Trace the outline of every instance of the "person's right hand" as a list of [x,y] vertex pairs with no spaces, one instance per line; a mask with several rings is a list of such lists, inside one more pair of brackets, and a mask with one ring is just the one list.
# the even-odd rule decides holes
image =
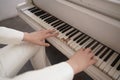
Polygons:
[[91,49],[87,48],[88,49],[81,49],[76,52],[67,62],[73,69],[75,74],[84,70],[91,65],[95,63],[96,63],[97,60],[94,58],[94,53],[92,53]]

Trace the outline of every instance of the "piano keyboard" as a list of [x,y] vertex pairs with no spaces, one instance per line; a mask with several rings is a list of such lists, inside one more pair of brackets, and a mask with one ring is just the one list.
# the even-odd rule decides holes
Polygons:
[[[57,38],[58,38],[64,42],[72,49],[75,51],[76,51],[81,48],[91,48],[95,54],[95,55],[98,60],[98,61],[94,66],[96,67],[114,80],[120,80],[120,54],[116,52],[110,48],[108,47],[96,40],[82,32],[78,30],[72,26],[59,19],[43,10],[36,7],[32,7],[28,9],[27,8],[22,11],[26,14],[33,14],[28,16],[32,17],[33,15],[37,17],[38,21],[44,22],[44,23],[46,26],[44,26],[44,28],[49,29],[54,29],[59,32],[59,34]],[[48,25],[50,26],[48,28],[47,24]]]

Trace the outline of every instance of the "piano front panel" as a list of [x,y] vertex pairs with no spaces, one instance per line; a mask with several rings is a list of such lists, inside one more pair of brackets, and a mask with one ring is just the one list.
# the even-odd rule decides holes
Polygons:
[[70,2],[65,2],[65,0],[33,0],[34,4],[41,8],[58,17],[59,19],[63,20],[76,28],[89,35],[106,45],[119,52],[120,52],[120,44],[118,44],[120,40],[119,34],[120,32],[120,21],[110,18],[107,16],[101,14],[82,7],[81,6],[77,6],[74,4],[68,3]]
[[[77,4],[87,8],[95,11],[100,13],[104,15],[106,15],[110,17],[115,18],[119,20],[120,20],[120,3],[118,3],[118,4],[113,1],[117,1],[115,0],[67,0],[65,1],[70,1],[75,3],[77,6]],[[118,2],[120,1],[118,0],[117,0]]]

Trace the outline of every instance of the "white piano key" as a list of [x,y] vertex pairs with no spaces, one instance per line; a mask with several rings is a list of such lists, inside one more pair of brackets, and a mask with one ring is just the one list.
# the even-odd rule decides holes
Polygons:
[[[30,6],[27,6],[21,9],[21,11],[24,11],[32,8],[35,7],[32,5],[28,5]],[[37,7],[34,8],[35,9]],[[32,10],[33,10],[34,9],[32,9]]]
[[78,48],[74,48],[75,51],[77,51],[83,47],[81,46],[76,47]]
[[74,43],[73,39],[79,35],[83,33],[80,32],[78,33],[72,37],[71,38],[68,42],[67,44],[70,45],[73,41]]
[[97,54],[95,53],[100,50],[103,46],[104,45],[100,44],[98,49],[93,53]]
[[25,10],[24,13],[25,14],[29,16],[33,19],[38,23],[41,24],[42,23],[43,24],[45,29],[48,29],[49,27],[49,25],[45,23],[45,22],[35,15],[29,11],[27,10]]
[[120,75],[118,79],[119,80],[120,80]]
[[97,41],[93,43],[89,48],[92,48],[97,42]]
[[112,76],[115,80],[119,78],[120,74],[120,71],[116,71],[114,75]]
[[[77,43],[77,41],[74,42],[69,45],[74,48],[80,45]],[[81,36],[80,37],[79,39],[76,40],[78,40],[83,37],[85,34]]]
[[[68,38],[65,34],[73,30],[75,28],[72,28],[70,29],[64,33],[62,33],[58,30],[56,30],[60,32],[61,33],[57,36],[61,39],[64,38]],[[57,28],[57,27],[56,26],[56,28]]]
[[[39,16],[38,17],[44,16],[45,15],[49,13],[45,13]],[[40,19],[41,19],[41,18],[40,17]]]
[[83,45],[91,41],[91,39],[89,40],[82,45],[79,45],[78,42],[75,46],[74,44],[73,47],[76,51],[77,50],[81,48],[82,48]]
[[46,15],[48,13],[44,13],[44,14],[38,16],[38,17]]
[[100,48],[101,44],[99,44],[99,45],[95,47],[96,48],[91,51],[94,53]]
[[50,25],[58,21],[60,20],[55,20],[55,21],[50,23]]
[[68,40],[68,36],[67,36],[62,37],[66,40],[67,38]]
[[112,67],[111,68],[111,64],[113,61],[118,55],[119,54],[115,54],[114,59],[113,57],[103,70],[107,73],[108,72],[109,72]]
[[106,58],[107,54],[108,56],[111,51],[110,49],[103,57],[103,58],[99,58],[99,63],[100,61],[99,69],[101,65],[104,61],[104,58]]
[[73,41],[70,45],[73,49],[74,48],[77,46],[78,46],[80,45],[75,42],[77,41]]
[[83,41],[89,37],[90,36],[86,36],[85,38],[81,40],[78,44],[79,44]]
[[95,64],[97,67],[101,64],[102,60],[98,57],[108,48],[106,47],[102,50],[103,51],[99,53],[97,57],[96,55],[96,57],[98,60],[96,64]]
[[85,71],[86,73],[95,77],[97,77],[92,79],[95,80],[114,80],[112,78],[107,75],[108,74],[103,73],[103,71],[99,70],[100,69],[94,66],[89,66]]
[[73,48],[76,50],[76,51],[81,48],[83,48],[91,42],[94,40],[92,39],[90,39],[82,45],[79,45]]
[[72,46],[74,49],[79,46],[80,46],[79,43],[89,37],[87,36],[78,43],[72,45]]
[[117,72],[117,69],[116,69],[120,63],[120,59],[114,67],[112,67],[112,69],[107,73],[111,76],[115,75],[113,74]]
[[116,57],[116,53],[114,53],[108,60],[107,62],[103,62],[100,66],[99,68],[102,70],[108,65],[108,62],[109,64],[111,60],[114,59],[115,55]]
[[63,35],[60,31],[59,34],[57,37],[61,39],[61,35],[62,37]]
[[[93,41],[94,41],[91,37],[87,42],[82,45],[82,48],[84,48],[88,45]],[[91,42],[90,40],[91,38]]]
[[53,16],[48,16],[50,17],[47,17],[43,19],[39,18],[44,21],[45,20]]
[[79,32],[72,37],[70,38],[72,39],[76,38],[76,37],[81,34],[83,33]]
[[73,41],[74,40],[70,39],[67,44],[70,45]]
[[74,35],[74,36],[69,39],[72,41],[68,42],[68,44],[72,43],[74,38],[75,38],[79,35],[83,33],[79,32],[78,33]]
[[59,31],[57,28],[65,24],[66,23],[62,23],[60,24],[55,27],[54,28]]
[[36,13],[41,11],[43,10],[38,10],[33,13]]
[[73,28],[70,29],[63,33],[66,34],[71,31],[75,29]]

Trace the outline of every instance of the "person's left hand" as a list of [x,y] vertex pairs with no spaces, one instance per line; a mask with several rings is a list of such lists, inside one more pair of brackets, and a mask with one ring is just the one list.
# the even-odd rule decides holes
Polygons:
[[44,42],[45,39],[50,37],[54,37],[58,35],[59,34],[54,31],[56,30],[40,30],[38,31],[37,31],[30,33],[25,32],[24,35],[23,41],[31,42],[32,43],[42,46],[50,46],[50,44]]

